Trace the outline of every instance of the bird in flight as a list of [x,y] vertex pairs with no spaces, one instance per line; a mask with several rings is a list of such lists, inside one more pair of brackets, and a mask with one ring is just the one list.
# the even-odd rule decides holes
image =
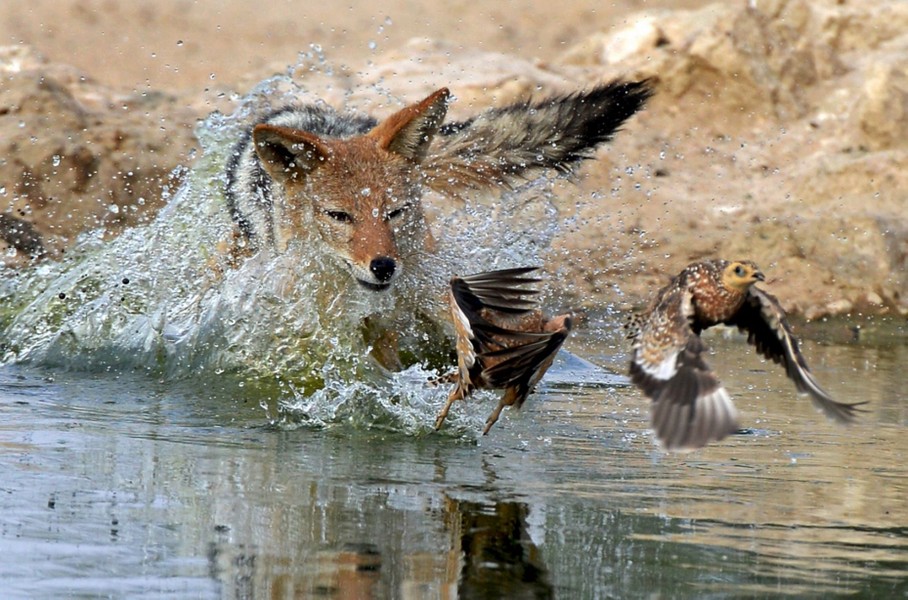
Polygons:
[[627,325],[628,338],[632,340],[631,381],[652,400],[651,425],[658,440],[667,450],[692,450],[721,439],[738,429],[737,411],[729,395],[705,361],[706,346],[699,335],[704,330],[718,324],[734,326],[747,333],[748,341],[763,356],[784,367],[799,392],[808,394],[814,404],[831,419],[841,423],[851,423],[863,402],[850,404],[835,401],[819,384],[810,370],[788,323],[785,312],[776,297],[754,285],[765,277],[756,264],[750,261],[706,260],[690,264],[661,289],[646,310],[631,317]]
[[483,431],[484,436],[496,422],[505,406],[521,407],[551,364],[573,325],[569,314],[546,318],[538,307],[537,290],[531,287],[541,280],[530,275],[539,267],[521,267],[452,278],[450,283],[449,302],[456,332],[457,370],[436,381],[455,383],[446,403],[436,420],[435,429],[441,428],[454,401],[468,397],[477,389],[504,389],[498,405],[488,418]]

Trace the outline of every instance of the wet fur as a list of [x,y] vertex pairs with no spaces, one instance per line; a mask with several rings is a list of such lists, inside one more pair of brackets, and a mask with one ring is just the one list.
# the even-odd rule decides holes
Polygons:
[[[246,255],[262,251],[282,254],[294,240],[317,245],[330,262],[345,270],[366,290],[381,292],[391,289],[404,273],[419,280],[420,269],[435,247],[423,212],[422,195],[429,189],[451,198],[468,191],[504,190],[548,170],[569,174],[615,134],[623,123],[644,105],[652,93],[648,82],[613,82],[584,91],[487,110],[468,120],[444,124],[450,92],[444,88],[380,121],[366,116],[338,112],[324,105],[289,107],[266,116],[238,141],[226,165],[226,197],[237,231],[233,264]],[[383,365],[393,367],[396,344],[393,337],[382,334],[387,327],[375,325],[371,345],[381,351]]]
[[[591,158],[598,147],[612,138],[626,120],[643,106],[652,93],[650,83],[644,82],[612,82],[585,92],[557,95],[543,100],[519,102],[506,107],[488,110],[468,120],[437,125],[437,129],[425,128],[430,142],[413,155],[418,167],[420,184],[446,195],[456,195],[467,190],[505,189],[548,168],[569,174],[585,159]],[[275,244],[275,206],[286,196],[282,185],[269,175],[255,150],[250,129],[236,145],[228,162],[226,192],[229,210],[243,235],[257,248]],[[325,139],[350,140],[366,134],[380,123],[374,117],[338,112],[326,106],[308,106],[288,107],[266,116],[261,123],[307,132]],[[443,109],[437,120],[444,119]]]

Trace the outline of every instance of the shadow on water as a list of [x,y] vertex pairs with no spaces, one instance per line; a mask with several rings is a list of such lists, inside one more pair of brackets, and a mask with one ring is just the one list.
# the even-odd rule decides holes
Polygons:
[[[0,574],[6,597],[341,598],[755,597],[904,596],[908,591],[908,442],[904,433],[908,420],[901,368],[908,358],[908,344],[804,343],[816,375],[840,399],[868,399],[871,409],[854,428],[840,428],[822,419],[773,366],[756,359],[741,340],[714,336],[711,360],[742,412],[742,434],[688,455],[664,455],[646,432],[647,404],[622,378],[600,378],[563,362],[521,411],[507,411],[489,437],[475,436],[495,398],[488,394],[456,407],[461,424],[445,434],[405,434],[341,420],[319,427],[284,424],[249,395],[115,373],[87,374],[41,372],[18,367],[0,369]],[[598,362],[621,361],[602,332],[580,333],[571,349]]]

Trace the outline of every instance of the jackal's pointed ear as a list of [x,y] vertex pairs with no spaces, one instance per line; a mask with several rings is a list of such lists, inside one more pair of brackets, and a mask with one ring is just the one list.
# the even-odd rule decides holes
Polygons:
[[376,140],[379,147],[409,159],[419,161],[424,158],[434,135],[445,118],[450,94],[447,88],[441,88],[420,102],[406,107],[386,119],[369,132],[368,136]]
[[300,180],[326,160],[329,154],[328,148],[318,136],[299,130],[266,124],[259,124],[253,130],[252,136],[254,148],[267,172],[276,180],[298,179]]

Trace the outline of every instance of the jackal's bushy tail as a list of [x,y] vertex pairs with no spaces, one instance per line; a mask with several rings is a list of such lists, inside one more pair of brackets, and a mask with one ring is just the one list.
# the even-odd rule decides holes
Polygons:
[[533,176],[543,169],[554,169],[566,173],[572,172],[581,161],[592,157],[597,147],[611,139],[625,121],[641,108],[653,92],[649,81],[633,82],[616,81],[596,87],[588,91],[556,96],[535,102],[527,101],[486,111],[467,121],[450,123],[440,129],[423,164],[427,185],[440,192],[454,194],[466,190],[493,187],[507,187]]

